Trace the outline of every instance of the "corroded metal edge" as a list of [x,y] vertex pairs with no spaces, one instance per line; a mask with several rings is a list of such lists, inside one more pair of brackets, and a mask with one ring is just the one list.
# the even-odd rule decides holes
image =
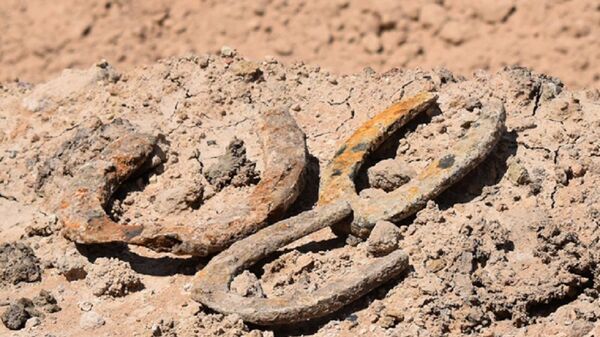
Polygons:
[[446,153],[424,169],[422,173],[408,183],[380,198],[375,201],[362,199],[357,195],[354,183],[355,176],[368,155],[378,147],[387,137],[422,111],[426,110],[435,104],[437,96],[429,93],[422,93],[395,104],[362,125],[340,148],[324,171],[323,182],[320,195],[319,204],[326,204],[334,200],[346,200],[351,203],[354,211],[354,220],[350,223],[335,225],[336,232],[347,233],[366,238],[374,225],[379,220],[399,221],[413,214],[422,208],[427,201],[435,197],[463,177],[487,157],[499,140],[503,132],[506,116],[502,102],[488,102],[483,108],[477,121],[473,123],[465,136],[454,144]]
[[310,294],[297,294],[292,298],[253,298],[243,297],[232,292],[229,286],[235,275],[282,247],[298,239],[323,228],[331,226],[344,220],[351,216],[352,210],[348,203],[342,201],[318,207],[294,217],[276,223],[236,243],[212,259],[206,267],[196,275],[193,298],[214,310],[223,313],[237,313],[244,321],[262,325],[287,324],[304,321],[324,316],[361,297],[373,289],[404,271],[408,265],[408,257],[403,251],[398,250],[369,264],[357,268],[342,278],[334,279],[326,286]]
[[64,225],[63,232],[66,238],[78,243],[86,244],[118,242],[145,246],[158,251],[168,251],[177,254],[187,254],[203,256],[221,251],[234,242],[253,233],[267,225],[273,219],[281,216],[300,194],[307,158],[305,135],[288,112],[282,109],[268,111],[261,115],[260,135],[265,161],[265,169],[259,182],[247,200],[242,200],[234,206],[238,213],[231,221],[204,226],[198,231],[192,222],[189,226],[165,227],[155,224],[119,225],[109,218],[104,209],[113,192],[134,173],[139,170],[152,153],[157,141],[156,137],[142,133],[127,133],[104,149],[99,159],[83,165],[75,175],[70,185],[66,187],[57,211]]
[[112,242],[126,242],[142,232],[143,227],[139,225],[121,225],[114,222],[103,210],[115,189],[141,167],[152,153],[157,141],[156,137],[142,133],[130,133],[122,136],[107,146],[99,156],[99,159],[85,164],[81,167],[63,193],[57,211],[63,225],[63,234],[67,239],[79,243],[88,244]]

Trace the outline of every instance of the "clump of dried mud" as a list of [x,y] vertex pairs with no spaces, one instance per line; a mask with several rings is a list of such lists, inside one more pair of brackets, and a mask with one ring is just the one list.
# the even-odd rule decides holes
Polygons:
[[[51,290],[62,310],[21,331],[25,336],[43,332],[63,336],[77,336],[83,328],[99,334],[186,336],[196,335],[253,336],[292,335],[362,335],[391,336],[483,334],[487,336],[561,334],[580,337],[600,331],[598,248],[600,217],[600,94],[597,90],[568,91],[560,80],[513,66],[494,74],[481,71],[468,81],[445,70],[393,70],[380,74],[370,70],[342,77],[302,64],[285,66],[273,59],[256,62],[244,60],[230,49],[219,55],[170,59],[121,74],[104,62],[80,72],[70,72],[34,88],[18,83],[2,86],[0,96],[0,174],[0,232],[3,242],[18,241],[30,245],[43,266],[41,280],[33,284],[5,285],[0,292],[1,304],[37,294],[41,288]],[[317,197],[319,171],[333,156],[339,144],[364,122],[395,101],[422,91],[437,91],[440,107],[422,114],[374,154],[357,179],[361,196],[377,202],[377,196],[406,182],[469,130],[479,109],[494,99],[503,101],[507,114],[506,131],[492,154],[475,170],[411,218],[398,224],[397,243],[410,256],[410,269],[405,274],[336,313],[307,325],[270,328],[245,325],[237,316],[212,313],[190,299],[194,273],[204,266],[206,260],[158,254],[143,248],[118,245],[76,247],[55,232],[48,209],[71,178],[71,171],[91,159],[109,139],[100,137],[72,157],[56,156],[82,130],[94,125],[122,125],[120,133],[130,128],[159,136],[162,140],[154,164],[126,183],[106,210],[120,222],[159,223],[192,226],[234,207],[250,186],[225,186],[221,191],[204,176],[208,167],[218,167],[237,147],[235,138],[243,140],[247,158],[236,163],[261,173],[263,163],[255,125],[261,112],[274,107],[288,107],[305,134],[313,165],[307,170],[306,187],[291,213],[312,207]],[[331,278],[351,272],[353,267],[371,262],[370,243],[340,239],[326,229],[293,244],[236,280],[236,291],[247,296],[279,296],[292,298],[295,292],[312,292],[327,284]],[[130,277],[139,278],[145,289],[117,292],[120,297],[94,295],[96,268],[110,268],[108,261],[120,261]],[[204,194],[194,203],[187,202],[190,193],[172,193],[161,199],[166,187],[199,186],[192,195]],[[50,229],[25,235],[27,226]]]
[[35,255],[33,250],[26,244],[18,242],[14,243],[2,243],[0,246],[0,269],[2,272],[0,275],[0,285],[16,285],[22,282],[32,282],[39,281],[41,275],[41,271],[39,265],[39,260]]
[[496,71],[507,65],[520,64],[531,66],[537,71],[559,77],[570,86],[581,88],[600,85],[600,8],[596,0],[541,0],[527,1],[505,0],[417,0],[407,1],[385,0],[372,1],[354,0],[210,0],[203,1],[167,0],[82,2],[75,0],[64,0],[60,2],[4,0],[0,4],[0,29],[3,33],[0,45],[0,82],[16,79],[38,82],[54,77],[65,68],[88,66],[89,61],[104,58],[124,69],[154,62],[161,58],[193,53],[215,53],[224,45],[235,46],[247,56],[256,60],[272,54],[287,62],[300,60],[316,64],[338,73],[354,73],[368,66],[383,71],[395,66],[407,68],[445,66],[457,74],[468,75],[478,69]]

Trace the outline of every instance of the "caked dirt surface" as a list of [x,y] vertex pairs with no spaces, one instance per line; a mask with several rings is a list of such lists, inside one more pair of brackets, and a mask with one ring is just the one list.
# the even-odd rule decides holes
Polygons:
[[[594,336],[600,334],[600,277],[598,248],[600,236],[600,94],[597,90],[567,91],[561,80],[513,66],[494,73],[476,72],[473,79],[465,79],[446,70],[394,70],[379,74],[370,69],[348,76],[335,75],[317,67],[298,64],[286,66],[276,60],[249,61],[227,48],[218,55],[168,59],[152,65],[121,72],[103,61],[86,70],[70,71],[39,85],[12,83],[0,86],[0,262],[2,266],[0,285],[0,336],[279,336],[294,335],[335,336],[455,336],[467,334],[489,336]],[[481,109],[500,100],[507,111],[506,130],[492,153],[482,164],[414,216],[381,231],[367,242],[338,238],[328,229],[312,234],[240,275],[230,287],[241,296],[287,297],[292,302],[296,292],[314,293],[334,278],[350,274],[355,267],[372,263],[375,240],[384,246],[386,233],[399,239],[398,246],[409,255],[409,270],[338,312],[312,322],[278,327],[263,327],[243,323],[238,316],[215,313],[190,299],[195,275],[210,259],[157,253],[145,248],[115,244],[95,246],[75,245],[61,236],[61,218],[53,211],[77,172],[125,132],[144,132],[159,138],[154,157],[145,169],[126,180],[105,209],[118,224],[140,223],[170,226],[205,226],[208,220],[234,209],[260,179],[264,166],[257,128],[258,118],[270,109],[288,109],[306,135],[309,157],[303,192],[286,216],[311,208],[317,201],[319,174],[345,138],[363,123],[394,102],[423,91],[437,92],[439,107],[421,114],[375,153],[356,179],[361,198],[376,199],[407,182],[472,128]]]
[[374,1],[352,0],[262,0],[190,1],[150,0],[146,1],[110,0],[87,2],[68,0],[58,2],[6,0],[0,3],[0,82],[18,79],[35,83],[55,77],[65,68],[88,66],[90,61],[104,58],[123,69],[144,64],[151,64],[161,58],[192,53],[215,53],[224,45],[234,46],[247,56],[258,60],[271,54],[286,62],[300,60],[321,66],[335,72],[347,74],[360,71],[368,66],[380,71],[395,67],[426,67],[444,66],[457,74],[468,76],[476,69],[496,71],[507,65],[519,64],[529,66],[539,72],[560,77],[569,87],[600,87],[600,8],[596,0],[492,0],[478,1],[462,0]]

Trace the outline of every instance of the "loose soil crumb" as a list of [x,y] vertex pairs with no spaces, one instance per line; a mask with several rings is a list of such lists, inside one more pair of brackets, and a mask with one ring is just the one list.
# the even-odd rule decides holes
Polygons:
[[260,178],[259,174],[255,171],[256,163],[249,161],[246,157],[246,150],[242,140],[236,138],[226,147],[226,153],[217,158],[217,162],[208,167],[204,174],[206,178],[215,188],[217,192],[230,185],[237,187],[245,186],[251,184],[256,184]]
[[392,159],[386,159],[388,160],[383,160],[368,169],[368,179],[370,187],[384,190],[386,193],[394,190],[406,183],[413,177],[416,176],[416,171],[409,166],[406,162],[402,162]]
[[57,269],[58,273],[62,275],[69,281],[73,281],[82,279],[86,278],[88,272],[86,268],[89,268],[89,263],[86,258],[79,253],[75,248],[71,248],[62,253],[53,264]]
[[384,256],[399,248],[398,245],[401,235],[400,230],[393,223],[386,221],[378,221],[375,225],[367,240],[367,251],[375,256]]
[[256,275],[246,270],[235,277],[230,286],[231,289],[241,296],[248,297],[265,297],[263,290]]
[[93,311],[88,311],[90,312],[86,312],[81,315],[79,323],[79,327],[84,330],[93,330],[105,325],[106,322],[105,322],[104,318],[97,313]]
[[[383,73],[368,70],[342,77],[317,67],[300,64],[285,66],[272,58],[255,62],[262,74],[258,80],[249,80],[238,71],[245,59],[231,49],[221,56],[204,55],[170,59],[123,73],[118,80],[93,82],[35,113],[22,101],[36,89],[16,82],[0,88],[0,119],[4,126],[0,140],[0,211],[6,215],[0,225],[0,236],[5,243],[21,239],[42,262],[40,282],[11,284],[0,290],[0,299],[34,298],[43,288],[53,293],[62,310],[23,330],[23,336],[41,331],[59,336],[79,336],[83,328],[79,324],[82,314],[95,311],[94,334],[151,335],[161,320],[179,336],[202,335],[414,336],[509,335],[517,336],[546,334],[582,336],[600,331],[600,277],[598,252],[600,217],[600,93],[596,90],[568,91],[560,80],[519,67],[507,67],[493,74],[481,70],[468,80],[444,70],[394,70]],[[156,253],[143,248],[117,245],[77,247],[52,231],[47,236],[24,236],[34,217],[47,211],[73,171],[94,157],[94,150],[109,143],[112,132],[129,129],[162,136],[154,163],[123,185],[106,211],[111,214],[120,205],[118,221],[188,226],[206,224],[206,218],[226,214],[252,187],[228,186],[212,195],[203,170],[216,163],[236,137],[244,141],[248,160],[256,163],[256,172],[262,172],[261,148],[256,133],[256,118],[267,109],[286,106],[306,134],[313,166],[305,177],[306,187],[297,204],[310,208],[316,201],[319,173],[342,143],[357,127],[392,103],[422,91],[436,91],[440,108],[424,113],[400,131],[358,176],[360,195],[373,201],[387,193],[382,186],[369,186],[369,170],[385,159],[396,161],[417,174],[474,126],[477,114],[492,100],[502,100],[507,113],[506,129],[494,152],[478,167],[412,217],[395,224],[400,232],[398,246],[409,255],[409,271],[340,311],[318,321],[287,327],[257,327],[245,325],[237,316],[213,313],[189,299],[193,276],[207,261]],[[300,240],[251,270],[266,296],[293,299],[294,293],[313,291],[373,260],[364,241],[349,245],[326,230]],[[177,194],[177,207],[166,207],[156,198],[166,186],[197,186],[195,180],[203,187]],[[431,4],[426,22],[433,27],[439,5]],[[86,277],[65,278],[70,270],[86,270]],[[59,256],[83,258],[61,267]],[[84,128],[90,131],[78,143],[72,141]],[[130,291],[135,279],[145,286],[141,291]],[[199,203],[183,202],[190,195],[201,198]],[[489,12],[486,20],[501,20]]]

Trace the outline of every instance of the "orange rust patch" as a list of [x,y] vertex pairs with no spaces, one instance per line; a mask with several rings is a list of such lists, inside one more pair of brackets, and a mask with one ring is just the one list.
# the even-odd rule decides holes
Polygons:
[[419,192],[419,188],[418,186],[414,186],[410,188],[409,188],[407,192],[407,198],[411,198],[418,194]]
[[75,192],[77,194],[84,194],[90,191],[88,190],[90,189],[83,187],[78,188]]
[[[395,130],[389,130],[395,124],[402,124],[415,115],[417,108],[422,107],[423,104],[435,100],[436,96],[428,92],[424,92],[403,100],[389,107],[385,110],[363,124],[344,142],[337,154],[333,159],[323,177],[324,182],[319,200],[319,204],[321,205],[330,203],[342,196],[354,192],[354,184],[352,177],[364,159],[368,152],[372,150],[382,142],[388,134]],[[336,171],[339,173],[334,175]]]
[[70,205],[70,203],[66,200],[62,200],[59,206],[59,209],[65,209],[69,207]]
[[117,174],[117,176],[121,177],[129,174],[131,170],[131,164],[130,166],[131,161],[132,161],[130,156],[119,155],[113,157],[112,160],[115,166]]
[[63,220],[63,225],[65,228],[72,229],[78,229],[81,227],[81,223],[79,222],[73,221]]

